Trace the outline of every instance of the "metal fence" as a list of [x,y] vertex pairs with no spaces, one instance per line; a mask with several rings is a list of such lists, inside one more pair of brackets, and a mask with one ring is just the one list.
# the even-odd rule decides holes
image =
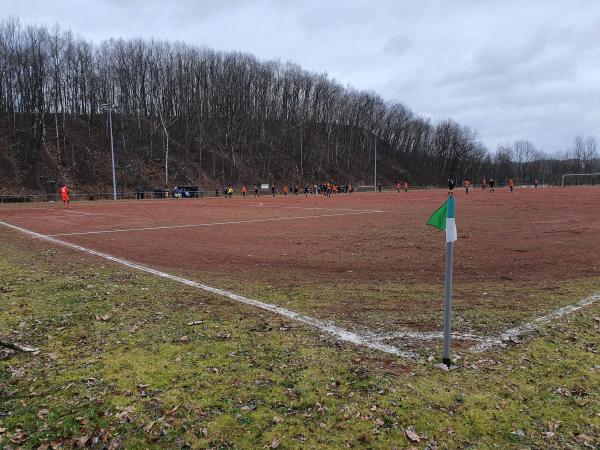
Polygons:
[[[20,203],[43,202],[62,202],[61,194],[21,194],[19,195],[0,195],[0,204],[7,203]],[[85,201],[108,200],[113,200],[113,192],[108,193],[76,193],[70,194],[70,201]],[[147,199],[154,198],[154,192],[121,192],[117,194],[117,200],[125,200],[138,199],[142,198]],[[159,198],[165,198],[164,194]]]
[[[172,191],[156,190],[151,191],[125,192],[117,192],[116,196],[118,200],[164,199],[167,198],[201,198],[207,194],[200,190],[187,190],[177,194]],[[30,194],[8,195],[0,195],[0,204],[9,203],[57,202],[62,202],[61,194]],[[70,193],[70,201],[90,201],[113,200],[113,192],[107,192],[105,193]]]
[[[204,191],[186,191],[188,195],[182,193],[181,197],[175,196],[173,191],[168,191],[158,190],[139,192],[117,192],[117,200],[142,200],[176,198],[225,197],[224,189],[211,189]],[[0,204],[46,202],[62,202],[61,194],[20,194],[18,195],[0,195]],[[92,201],[113,200],[113,192],[107,192],[105,193],[74,193],[70,195],[71,201]],[[409,190],[419,190],[428,189],[445,188],[445,185],[410,185]],[[373,192],[373,186],[368,186],[360,185],[355,187],[355,192]],[[385,185],[381,189],[388,192],[397,190],[395,186]],[[260,195],[272,195],[270,190],[260,189]],[[539,187],[547,187],[556,185],[555,183],[540,183]],[[533,185],[523,184],[515,186],[518,188],[533,188]],[[254,196],[254,189],[248,189],[246,196]],[[497,188],[505,187],[505,183],[496,183]],[[233,195],[237,196],[241,196],[241,192],[238,188]],[[277,196],[282,194],[281,189],[277,188],[275,192]],[[471,189],[481,188],[480,185],[475,185],[471,184]],[[314,194],[313,185],[310,185],[310,194]],[[304,187],[299,190],[299,194],[304,194]],[[456,190],[464,188],[461,186],[456,186]],[[294,195],[291,191],[289,195]],[[404,190],[402,186],[400,190]]]

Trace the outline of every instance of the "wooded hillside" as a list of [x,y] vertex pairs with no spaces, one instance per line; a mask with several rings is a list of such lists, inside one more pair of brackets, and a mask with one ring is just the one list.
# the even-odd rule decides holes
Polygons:
[[[379,181],[386,183],[407,179],[412,184],[443,184],[448,177],[479,179],[482,175],[515,176],[523,183],[548,171],[548,179],[564,172],[564,161],[554,168],[530,144],[521,142],[521,160],[514,159],[518,143],[493,157],[479,141],[475,131],[450,119],[435,123],[416,114],[402,104],[386,102],[376,94],[345,87],[323,74],[310,73],[294,64],[260,60],[248,54],[216,52],[183,44],[152,40],[109,40],[97,46],[58,27],[22,26],[15,19],[0,23],[0,180],[4,191],[54,191],[57,183],[65,181],[84,190],[105,190],[110,184],[110,144],[106,112],[102,112],[101,104],[117,105],[112,117],[119,190],[126,190],[138,185],[148,187],[187,182],[210,188],[226,184],[281,183],[310,183],[332,179],[338,183],[373,184],[374,151],[377,147]],[[594,165],[596,141],[589,141],[589,153],[581,156]]]

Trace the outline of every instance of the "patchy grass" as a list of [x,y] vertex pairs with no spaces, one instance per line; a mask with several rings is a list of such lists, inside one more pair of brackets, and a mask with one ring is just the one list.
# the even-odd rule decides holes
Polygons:
[[188,446],[203,448],[418,448],[598,448],[600,437],[600,304],[549,326],[524,343],[502,351],[477,355],[463,354],[458,371],[446,372],[435,369],[430,361],[409,362],[337,342],[284,319],[192,289],[102,263],[102,261],[7,233],[0,235],[0,337],[41,348],[38,354],[0,352],[0,444],[3,448],[72,447],[174,448]]
[[[349,329],[357,327],[384,332],[398,331],[398,327],[425,331],[442,330],[444,287],[443,281],[438,283],[391,281],[367,283],[359,281],[312,281],[298,282],[290,272],[278,271],[276,280],[269,282],[251,280],[244,274],[186,273],[182,275],[239,293],[316,317],[325,318]],[[591,293],[600,291],[600,276],[583,279],[531,282],[510,280],[496,281],[457,282],[454,286],[453,311],[453,331],[485,335],[496,334],[567,305],[575,303]]]

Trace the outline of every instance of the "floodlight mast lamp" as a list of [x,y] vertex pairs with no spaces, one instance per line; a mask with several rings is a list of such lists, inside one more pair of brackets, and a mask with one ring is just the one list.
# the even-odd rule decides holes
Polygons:
[[113,199],[117,201],[116,179],[115,168],[114,145],[113,141],[112,120],[112,110],[116,109],[116,105],[110,104],[101,104],[100,107],[103,111],[108,111],[109,125],[111,148],[112,172],[113,188]]

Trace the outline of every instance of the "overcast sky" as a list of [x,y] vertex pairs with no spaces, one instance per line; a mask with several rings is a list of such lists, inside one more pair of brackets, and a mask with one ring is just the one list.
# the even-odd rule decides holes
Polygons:
[[452,118],[477,130],[481,139],[490,149],[518,139],[528,139],[541,149],[551,152],[569,147],[575,135],[592,135],[600,140],[600,0],[422,0],[416,1],[370,0],[309,0],[299,1],[273,0],[248,1],[234,0],[43,0],[0,0],[0,15],[18,17],[23,23],[52,24],[57,22],[85,38],[98,42],[111,37],[158,37],[216,49],[249,52],[262,59],[290,60],[311,71],[325,72],[343,84],[377,92],[386,100],[402,102],[418,114],[437,120]]

